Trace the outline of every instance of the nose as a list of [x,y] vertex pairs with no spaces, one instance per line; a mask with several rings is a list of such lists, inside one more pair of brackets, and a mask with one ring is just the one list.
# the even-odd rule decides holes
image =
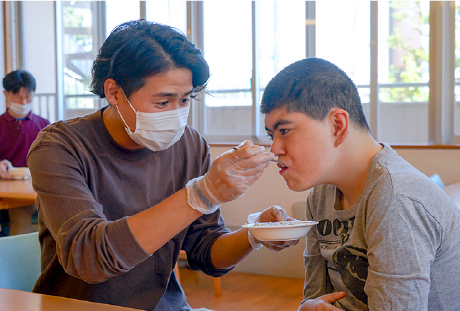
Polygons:
[[285,153],[284,147],[283,146],[281,140],[280,140],[275,137],[273,137],[272,143],[270,147],[270,151],[276,155],[277,156],[284,155]]

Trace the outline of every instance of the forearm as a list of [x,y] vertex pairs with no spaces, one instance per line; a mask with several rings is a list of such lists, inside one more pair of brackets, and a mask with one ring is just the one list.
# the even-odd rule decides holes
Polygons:
[[185,189],[182,189],[156,205],[148,209],[128,218],[128,224],[132,233],[139,244],[143,248],[146,253],[151,254],[156,251],[199,217],[203,214],[191,208],[187,202],[187,195]]
[[252,250],[252,248],[248,240],[248,232],[245,228],[229,233],[221,235],[215,242],[212,248],[211,253],[211,259],[214,266],[218,269],[225,269],[230,267],[236,264],[248,255]]

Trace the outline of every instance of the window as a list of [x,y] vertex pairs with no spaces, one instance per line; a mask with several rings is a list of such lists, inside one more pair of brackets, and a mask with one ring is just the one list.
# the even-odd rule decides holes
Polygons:
[[[106,32],[103,39],[107,38],[112,30],[118,25],[124,22],[131,20],[135,20],[140,18],[140,5],[139,1],[130,1],[129,6],[125,0],[112,0],[110,1],[105,1],[105,26]],[[102,46],[103,40],[100,42]],[[102,20],[100,24],[103,24]]]
[[58,84],[58,94],[62,94],[60,101],[62,105],[59,110],[59,118],[68,119],[80,116],[93,111],[100,107],[100,101],[90,92],[88,87],[92,64],[94,59],[97,54],[99,41],[98,26],[95,22],[97,10],[97,2],[87,1],[63,1],[57,4],[58,17],[63,29],[57,39],[57,44],[60,49],[58,57],[58,68],[61,68]]
[[[374,135],[379,140],[394,144],[428,144],[428,132],[429,68],[428,64],[429,52],[429,2],[402,1],[380,2],[372,2],[375,9],[371,10],[371,2],[349,1],[342,3],[335,3],[332,11],[329,2],[316,2],[316,55],[334,63],[344,70],[357,85],[366,117]],[[372,52],[376,56],[371,59]],[[372,69],[376,74],[372,76]],[[329,22],[335,20],[334,24]],[[371,88],[372,83],[375,87]]]
[[[319,2],[316,2],[315,18],[316,30],[316,41],[311,43],[316,45],[316,57],[325,59],[335,64],[347,73],[357,86],[358,88],[366,117],[370,124],[370,71],[371,67],[370,50],[370,2],[357,1],[335,2],[333,11],[329,2]],[[331,24],[331,20],[336,21]]]
[[187,34],[187,3],[183,1],[154,0],[156,1],[146,1],[146,20],[153,21],[164,24],[174,27],[178,29],[185,34]]
[[305,23],[306,5],[305,1],[273,2],[239,2],[237,7],[234,3],[210,2],[203,2],[202,10],[203,18],[203,49],[205,57],[210,66],[211,74],[208,85],[206,95],[202,103],[201,118],[194,126],[210,141],[236,141],[249,138],[264,142],[268,142],[264,128],[263,117],[259,111],[260,99],[264,88],[273,76],[286,66],[295,61],[305,57],[306,49],[306,30]]
[[[242,2],[237,6],[230,2],[213,2],[209,1],[203,3],[203,27],[204,55],[210,67],[211,76],[208,82],[207,96],[204,97],[203,114],[200,131],[210,136],[240,136],[249,135],[253,133],[254,116],[252,112],[253,101],[251,88],[252,82],[252,43],[253,39],[252,30],[252,4],[248,1]],[[232,27],[215,27],[211,25],[232,25]]]
[[428,132],[429,72],[429,2],[413,1],[393,1],[391,2],[379,2],[378,29],[378,43],[379,47],[378,64],[378,136],[379,140],[395,144],[427,144],[429,140]]
[[[446,28],[446,17],[451,9],[448,2],[409,1],[371,2],[358,1],[336,2],[274,2],[270,3],[259,1],[252,5],[251,26],[248,20],[249,4],[240,7],[239,24],[231,27],[240,33],[237,41],[230,39],[234,33],[225,36],[229,41],[238,43],[223,51],[226,44],[216,39],[206,39],[206,32],[212,32],[206,27],[207,14],[216,14],[205,1],[204,8],[204,52],[213,72],[209,85],[212,97],[205,97],[202,109],[202,121],[195,125],[209,141],[220,141],[235,142],[245,138],[257,139],[263,143],[263,117],[257,113],[261,95],[255,89],[262,91],[268,80],[287,64],[305,57],[315,56],[327,59],[341,67],[357,84],[371,131],[378,140],[394,144],[447,144],[455,142],[450,134],[454,122],[449,122],[449,109],[454,105],[445,96],[451,91],[443,85],[436,84],[430,76],[434,71],[429,62],[434,59],[443,64],[448,49],[444,39],[435,47],[441,51],[431,53],[430,34]],[[270,33],[270,29],[277,30],[271,34],[273,51],[284,57],[289,49],[300,52],[280,66],[274,66],[276,56],[270,55],[263,59],[266,54],[264,39],[270,42],[270,36],[264,37],[263,33]],[[249,51],[248,38],[251,30],[252,60],[250,70],[247,55],[241,56],[237,61],[225,55],[238,55],[242,50]],[[226,24],[231,23],[225,20],[213,21],[214,28],[224,33]],[[448,73],[444,66],[435,77],[448,81]],[[216,86],[213,79],[221,81],[226,78],[232,88]],[[286,22],[294,23],[285,32],[283,26]],[[437,11],[435,17],[430,13],[433,8]],[[278,42],[279,37],[288,43]],[[248,80],[251,76],[251,90]],[[232,67],[227,71],[223,66]]]
[[100,99],[89,91],[92,64],[97,55],[99,47],[117,25],[130,20],[135,20],[141,17],[161,22],[175,27],[187,33],[186,2],[155,1],[153,5],[144,1],[133,1],[127,5],[125,1],[114,0],[105,2],[93,1],[64,1],[56,3],[57,19],[60,23],[57,44],[60,49],[58,53],[58,66],[60,74],[58,78],[58,93],[62,95],[59,119],[68,119],[90,113],[106,105],[106,101]]
[[[285,2],[259,2],[252,3],[241,3],[238,7],[230,5],[226,7],[207,2],[203,4],[204,53],[212,72],[208,87],[208,94],[203,101],[201,121],[194,126],[210,141],[238,141],[249,137],[265,143],[263,119],[258,110],[263,89],[272,77],[287,65],[303,58],[312,56],[321,57],[334,63],[344,70],[358,86],[364,110],[372,131],[378,140],[394,144],[426,144],[430,141],[429,130],[429,58],[430,2],[408,2],[404,1],[378,2],[349,1],[345,2],[310,2],[295,1]],[[224,16],[218,14],[219,10],[227,12]],[[238,16],[238,23],[234,23],[234,16]]]
[[[292,1],[286,2],[280,1],[270,2],[260,1],[258,5],[258,50],[256,53],[258,61],[254,68],[259,82],[258,94],[256,106],[257,113],[259,114],[259,103],[263,95],[263,91],[271,79],[280,71],[287,66],[296,61],[306,57],[306,33],[307,29],[306,20],[306,3],[303,1]],[[267,142],[267,138],[265,128],[263,115],[260,113],[259,131],[256,136],[262,141]]]
[[190,122],[210,142],[234,143],[246,139],[267,143],[262,116],[259,111],[260,100],[265,87],[272,77],[287,65],[302,58],[316,56],[332,61],[344,70],[357,85],[371,130],[377,140],[395,144],[451,144],[460,142],[460,30],[460,2],[396,1],[385,2],[371,1],[324,2],[320,1],[244,1],[231,3],[208,1],[134,1],[128,6],[123,1],[104,2],[83,1],[61,2],[56,4],[62,14],[63,66],[64,114],[59,118],[67,118],[74,112],[79,114],[86,109],[98,109],[102,104],[90,94],[87,87],[90,68],[98,48],[113,27],[127,20],[142,18],[171,25],[181,30],[201,49],[210,66],[211,74],[206,95],[194,102]]

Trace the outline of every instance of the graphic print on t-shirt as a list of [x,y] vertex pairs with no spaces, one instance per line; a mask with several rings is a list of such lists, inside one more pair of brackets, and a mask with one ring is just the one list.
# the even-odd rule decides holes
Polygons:
[[366,249],[358,248],[347,244],[352,230],[355,218],[354,217],[344,221],[337,219],[331,222],[329,219],[320,220],[317,229],[320,236],[319,241],[322,253],[325,258],[329,258],[335,266],[329,268],[336,272],[338,271],[343,284],[356,298],[367,305],[367,296],[364,291],[364,287],[368,272],[368,262]]
[[364,287],[368,272],[368,262],[365,249],[358,248],[351,246],[347,246],[338,249],[334,254],[333,260],[338,269],[344,284],[357,299],[366,304],[367,304],[367,296],[364,291]]

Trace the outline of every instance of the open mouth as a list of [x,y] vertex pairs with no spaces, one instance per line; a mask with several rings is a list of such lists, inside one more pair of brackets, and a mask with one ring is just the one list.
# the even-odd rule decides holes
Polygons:
[[272,159],[271,161],[277,163],[278,167],[281,169],[287,168],[287,166],[283,163],[277,160]]

